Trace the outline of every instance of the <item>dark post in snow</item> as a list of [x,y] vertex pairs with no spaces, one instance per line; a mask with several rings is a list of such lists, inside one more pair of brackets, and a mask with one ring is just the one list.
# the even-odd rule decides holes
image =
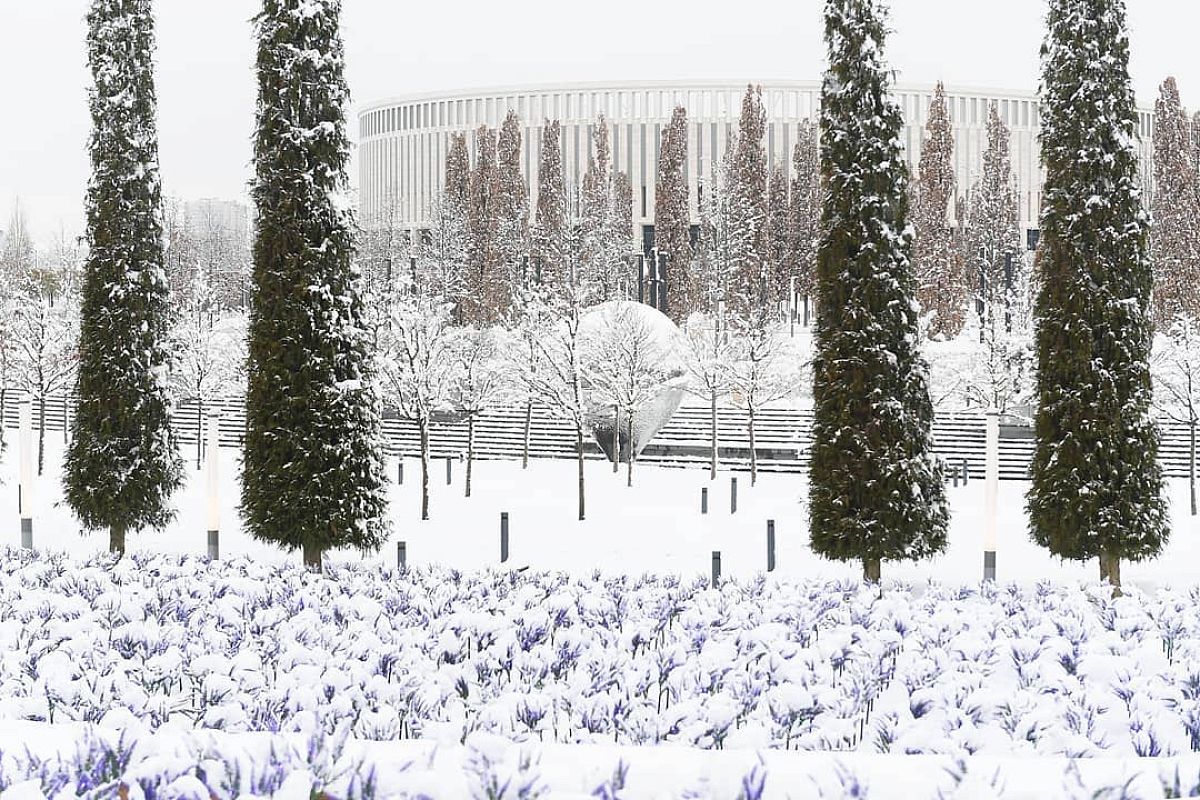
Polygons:
[[397,461],[397,481],[398,485],[402,485],[404,481],[404,467],[403,456],[401,455]]
[[18,499],[22,548],[32,549],[33,512],[33,469],[32,402],[27,396],[19,407],[19,431],[18,435],[19,455],[19,470]]
[[451,456],[446,456],[445,460],[446,480],[446,484],[451,486],[452,480],[452,460]]
[[406,568],[407,562],[407,550],[406,541],[402,540],[397,542],[397,568],[402,570]]
[[509,555],[509,516],[508,512],[501,512],[500,521],[500,559],[501,563],[505,563],[508,559]]
[[996,552],[993,550],[984,552],[984,581],[995,581],[996,577]]
[[712,551],[711,576],[711,588],[719,588],[721,570],[721,552],[717,550]]
[[964,486],[969,483],[969,472],[967,459],[963,458],[961,462],[962,478]]
[[708,514],[708,491],[707,487],[702,487],[701,492],[701,514]]
[[730,511],[731,514],[736,513],[737,509],[737,477],[731,477]]
[[776,547],[775,524],[774,520],[769,519],[767,522],[767,572],[773,572],[776,565]]

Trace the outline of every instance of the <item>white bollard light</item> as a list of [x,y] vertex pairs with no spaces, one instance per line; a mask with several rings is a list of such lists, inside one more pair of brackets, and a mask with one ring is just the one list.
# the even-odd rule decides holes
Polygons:
[[999,412],[992,410],[987,413],[985,439],[984,534],[984,580],[995,580],[996,573],[997,523],[997,508],[999,477]]
[[208,420],[207,489],[208,501],[207,550],[209,559],[215,560],[219,559],[219,540],[220,518],[219,491],[219,417],[213,413]]
[[32,548],[33,513],[34,503],[34,472],[33,467],[34,459],[32,425],[32,400],[27,398],[19,405],[19,425],[18,442],[19,454],[20,516],[21,546],[28,549]]

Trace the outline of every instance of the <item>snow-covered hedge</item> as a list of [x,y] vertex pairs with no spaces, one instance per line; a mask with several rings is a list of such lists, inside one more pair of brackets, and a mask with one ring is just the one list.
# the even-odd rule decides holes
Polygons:
[[424,739],[456,747],[474,733],[519,743],[674,744],[707,749],[740,748],[942,755],[954,762],[976,756],[1183,756],[1200,749],[1200,588],[1108,599],[1102,587],[886,585],[883,594],[857,583],[791,582],[763,578],[709,590],[706,581],[650,576],[598,576],[581,580],[558,574],[501,572],[463,573],[437,566],[398,572],[338,564],[321,576],[278,565],[135,554],[113,565],[106,555],[83,562],[9,548],[0,555],[0,719],[84,723],[141,734],[178,728],[348,736],[355,740]]

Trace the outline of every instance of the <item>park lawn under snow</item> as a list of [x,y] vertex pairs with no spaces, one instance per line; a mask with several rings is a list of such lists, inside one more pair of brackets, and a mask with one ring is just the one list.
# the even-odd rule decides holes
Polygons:
[[[513,781],[504,797],[534,797],[520,785],[548,789],[541,797],[754,797],[841,797],[858,781],[876,798],[1093,796],[1097,789],[1131,783],[1128,797],[1159,797],[1177,769],[1187,791],[1200,782],[1193,730],[1200,721],[1200,620],[1194,568],[1200,531],[1186,514],[1186,486],[1171,483],[1176,534],[1163,558],[1124,570],[1131,595],[1113,603],[1093,581],[1095,565],[1062,564],[1028,541],[1020,510],[1025,484],[1001,483],[1000,585],[980,591],[982,482],[948,489],[954,512],[950,551],[931,563],[886,565],[884,596],[857,585],[858,567],[817,560],[804,545],[802,478],[764,474],[754,490],[740,473],[738,514],[729,514],[729,474],[712,483],[704,471],[637,467],[632,490],[602,462],[589,462],[589,520],[575,520],[574,462],[478,463],[473,498],[462,499],[462,464],[447,488],[443,461],[433,470],[433,520],[419,522],[418,464],[408,460],[404,486],[392,486],[395,538],[408,542],[410,572],[394,574],[394,544],[364,561],[357,552],[338,553],[329,577],[308,576],[297,569],[299,558],[246,538],[236,525],[236,451],[224,449],[222,564],[152,554],[202,554],[206,524],[204,475],[192,469],[172,527],[132,538],[135,555],[113,569],[94,559],[107,537],[81,537],[57,493],[61,442],[53,441],[35,500],[35,544],[70,558],[8,550],[0,568],[0,745],[2,782],[41,773],[4,797],[38,797],[66,780],[77,795],[104,782],[78,776],[104,747],[86,737],[128,737],[105,780],[124,780],[146,796],[231,798],[243,794],[305,797],[312,781],[340,796],[367,797],[373,779],[380,796],[466,797],[492,779]],[[15,447],[5,454],[1,508],[16,542]],[[499,511],[512,514],[511,566],[531,565],[523,574],[498,568]],[[314,756],[310,738],[326,728],[350,741],[335,770],[328,740]],[[765,521],[776,519],[779,568],[765,580]],[[727,584],[714,593],[706,581],[712,549],[721,549]],[[293,753],[257,732],[291,730]],[[701,486],[710,486],[710,515],[698,514]],[[627,767],[624,791],[611,776]],[[56,749],[66,761],[37,761]],[[31,761],[12,745],[30,745]]]
[[[388,544],[366,559],[395,566],[396,540],[406,541],[409,565],[439,563],[465,571],[499,564],[500,512],[510,513],[510,565],[588,575],[595,569],[618,573],[677,573],[686,579],[709,574],[712,550],[721,550],[723,575],[749,577],[766,568],[766,519],[775,519],[777,539],[777,574],[788,577],[845,578],[862,574],[860,565],[826,561],[808,551],[804,504],[808,487],[802,476],[763,474],[751,489],[748,473],[723,473],[713,482],[702,469],[675,469],[635,465],[633,488],[626,488],[624,465],[616,476],[607,462],[587,462],[587,521],[577,521],[574,461],[534,460],[526,471],[515,461],[476,462],[472,499],[463,498],[464,463],[453,462],[453,485],[446,486],[444,460],[432,463],[430,521],[420,521],[419,461],[405,460],[405,483],[397,487],[395,460],[388,460],[393,532]],[[1030,583],[1044,578],[1063,585],[1096,579],[1097,563],[1062,562],[1029,540],[1023,507],[1026,482],[1003,482],[999,487],[998,578]],[[884,563],[884,577],[915,581],[931,579],[952,583],[975,583],[982,577],[983,481],[974,479],[968,486],[947,487],[952,511],[950,546],[944,555],[922,563]],[[1146,587],[1200,583],[1200,522],[1189,516],[1185,481],[1167,482],[1175,531],[1162,557],[1144,563],[1122,565],[1125,582]],[[106,532],[81,537],[78,525],[60,499],[61,434],[49,433],[46,471],[35,487],[34,544],[41,548],[85,555],[107,548]],[[193,452],[186,485],[176,498],[179,515],[165,531],[130,534],[130,550],[201,555],[206,551],[207,504],[206,475],[195,470]],[[299,562],[299,553],[287,553],[243,535],[237,514],[239,450],[221,448],[221,555]],[[0,519],[10,520],[8,543],[19,544],[15,431],[9,431],[10,442],[0,465]],[[729,514],[730,475],[738,478],[738,512]],[[709,488],[709,515],[700,515],[701,487]],[[333,554],[336,560],[362,560],[357,550]]]

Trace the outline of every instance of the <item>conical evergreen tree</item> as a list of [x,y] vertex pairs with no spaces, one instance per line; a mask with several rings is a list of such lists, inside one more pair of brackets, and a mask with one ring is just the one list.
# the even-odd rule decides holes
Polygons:
[[485,125],[476,130],[475,142],[476,150],[475,165],[470,174],[469,221],[470,230],[469,267],[462,298],[463,318],[468,324],[486,326],[494,323],[502,309],[507,309],[508,305],[505,301],[507,282],[505,278],[500,236],[501,212],[503,201],[501,194],[500,170],[497,158],[497,134]]
[[529,206],[527,189],[521,166],[521,150],[522,140],[520,119],[515,111],[509,110],[498,137],[498,175],[500,198],[498,213],[498,246],[501,270],[494,284],[497,317],[502,318],[508,313],[517,290],[524,283],[529,249]]
[[655,196],[654,238],[656,247],[667,259],[668,315],[677,323],[682,324],[690,314],[701,309],[702,300],[699,277],[691,267],[690,224],[688,201],[688,186],[685,175],[687,156],[687,112],[681,105],[673,110],[671,121],[662,129],[660,145]]
[[954,142],[943,84],[938,82],[929,110],[927,137],[922,144],[915,190],[916,205],[913,209],[915,238],[913,264],[913,271],[923,312],[931,315],[928,331],[929,337],[937,339],[953,339],[963,328],[970,287],[954,246],[948,218],[955,198],[955,179],[952,161]]
[[566,277],[568,271],[569,249],[569,235],[565,181],[563,170],[559,120],[545,121],[542,131],[538,175],[538,191],[533,245],[535,274],[540,281],[554,283]]
[[817,126],[805,119],[798,127],[796,143],[793,150],[793,175],[791,185],[789,235],[791,241],[789,259],[789,278],[794,276],[798,304],[804,297],[811,297],[815,290],[816,253],[819,241],[819,230],[821,204],[819,134]]
[[124,553],[126,531],[162,527],[173,517],[167,499],[182,482],[182,463],[169,423],[168,381],[169,291],[165,272],[153,71],[154,31],[150,0],[94,0],[88,15],[88,60],[94,82],[88,94],[93,126],[89,147],[92,175],[87,194],[87,238],[89,246],[81,301],[77,402],[65,464],[64,490],[67,502],[86,528],[109,528],[111,552]]
[[253,252],[253,287],[249,324],[246,424],[241,510],[246,526],[255,537],[302,550],[305,566],[319,569],[324,550],[336,548],[378,549],[386,534],[386,506],[377,401],[374,395],[359,275],[352,265],[352,223],[345,171],[350,149],[344,123],[348,92],[343,75],[344,53],[339,30],[341,0],[265,0],[256,19],[258,96],[253,197],[258,215]]
[[1152,310],[1154,322],[1161,331],[1167,331],[1181,313],[1200,319],[1200,195],[1197,191],[1192,155],[1190,123],[1181,105],[1175,78],[1167,78],[1160,87],[1160,97],[1156,103],[1153,135],[1155,188],[1152,207],[1153,221],[1150,236],[1150,252],[1154,285]]
[[767,304],[769,273],[767,246],[768,218],[768,181],[765,149],[763,143],[766,126],[766,112],[763,104],[761,86],[749,85],[744,96],[736,141],[728,145],[733,151],[733,168],[730,178],[730,235],[734,264],[726,299],[735,322],[745,325],[755,310]]
[[928,368],[918,350],[918,320],[910,258],[913,234],[907,218],[907,173],[899,148],[903,117],[890,96],[890,81],[880,53],[886,35],[881,0],[826,0],[825,29],[830,62],[822,90],[821,153],[824,184],[817,276],[818,303],[813,371],[814,415],[810,469],[810,529],[812,550],[832,559],[862,561],[865,580],[879,581],[881,560],[924,558],[941,551],[946,546],[948,518],[941,467],[933,452],[931,430],[933,411],[928,389]]
[[1040,285],[1035,302],[1038,406],[1035,418],[1036,443],[1028,501],[1032,538],[1058,556],[1081,560],[1100,556],[1102,576],[1119,588],[1121,559],[1141,560],[1159,552],[1168,535],[1160,466],[1157,461],[1158,435],[1149,413],[1151,382],[1147,361],[1152,340],[1149,316],[1152,278],[1147,252],[1148,219],[1142,205],[1137,168],[1135,103],[1128,70],[1129,54],[1124,0],[1051,0],[1042,52],[1041,153],[1046,176],[1041,224]]

